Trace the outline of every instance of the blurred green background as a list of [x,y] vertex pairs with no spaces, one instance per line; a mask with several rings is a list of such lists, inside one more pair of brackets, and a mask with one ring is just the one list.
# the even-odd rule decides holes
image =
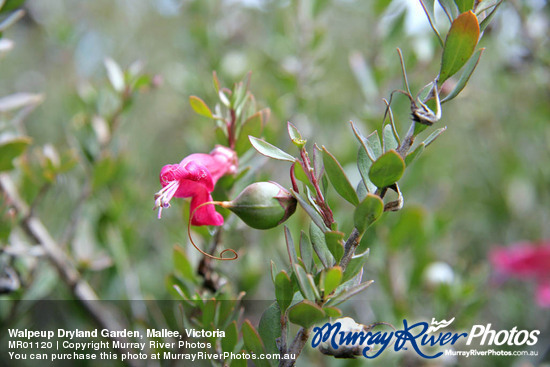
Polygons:
[[[177,198],[159,221],[152,209],[160,168],[195,152],[209,152],[215,143],[213,122],[194,113],[187,102],[190,95],[198,95],[211,105],[217,100],[210,75],[215,69],[223,85],[230,86],[252,71],[251,89],[261,107],[271,107],[271,117],[264,132],[267,141],[293,151],[285,132],[287,120],[295,124],[309,141],[326,146],[342,162],[355,184],[360,178],[355,166],[357,145],[347,121],[353,120],[364,134],[381,128],[385,105],[381,99],[403,85],[396,48],[402,48],[413,93],[432,80],[439,70],[440,47],[416,1],[381,1],[144,0],[80,1],[70,0],[26,1],[26,16],[4,34],[15,42],[14,50],[0,57],[0,96],[18,92],[42,93],[45,99],[23,122],[27,133],[34,140],[25,159],[20,160],[15,176],[21,180],[22,196],[31,203],[43,185],[36,159],[46,144],[52,144],[61,156],[79,150],[78,136],[89,122],[83,115],[113,110],[112,93],[107,86],[104,58],[111,57],[125,68],[137,60],[163,83],[136,98],[123,115],[103,168],[93,170],[95,184],[84,206],[68,251],[101,299],[175,299],[164,279],[173,270],[172,245],[181,244],[194,264],[200,257],[187,243],[184,202]],[[549,311],[538,308],[533,299],[533,284],[517,281],[502,282],[494,278],[486,256],[493,246],[550,238],[550,123],[550,99],[549,4],[545,0],[505,1],[480,43],[486,50],[465,92],[444,107],[442,120],[436,124],[449,128],[415,163],[400,182],[406,205],[401,212],[385,214],[367,233],[360,248],[371,248],[364,277],[376,283],[349,304],[346,313],[364,324],[382,320],[399,325],[402,319],[456,319],[454,327],[469,330],[471,325],[491,323],[498,329],[541,329],[539,348],[550,339]],[[239,261],[215,264],[236,292],[246,290],[245,300],[272,300],[274,296],[268,269],[272,260],[284,268],[286,253],[282,228],[265,231],[250,230],[234,218],[228,222],[223,245],[240,251]],[[57,178],[35,209],[54,237],[61,238],[71,220],[87,171],[78,164]],[[5,299],[71,299],[48,262],[25,255],[12,259],[25,284],[16,294],[1,296]],[[255,180],[273,179],[290,188],[289,165],[249,153],[241,164],[253,167],[242,186]],[[542,357],[531,359],[448,360],[429,365],[537,365]],[[351,208],[332,191],[328,196],[335,215],[348,233],[352,228]],[[400,134],[406,134],[410,109],[408,98],[398,96],[392,105]],[[310,350],[297,364],[305,365],[307,357],[319,365],[366,365],[366,361],[339,361]],[[92,113],[81,98],[88,85],[98,86],[98,110]],[[295,236],[309,224],[301,209],[288,223]],[[15,230],[0,245],[30,247],[27,239]],[[386,362],[398,365],[423,365],[407,355]],[[83,314],[74,314],[75,324],[86,322]],[[3,124],[13,116],[4,113],[0,118]],[[254,307],[247,316],[257,320]]]

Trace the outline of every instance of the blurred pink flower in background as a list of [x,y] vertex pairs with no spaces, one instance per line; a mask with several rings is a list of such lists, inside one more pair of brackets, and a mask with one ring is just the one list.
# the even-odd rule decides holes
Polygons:
[[194,213],[191,224],[196,226],[205,225],[211,225],[218,226],[224,223],[223,217],[216,211],[214,205],[205,205],[196,210],[201,204],[212,201],[211,193],[218,179],[227,174],[233,174],[237,171],[238,162],[236,153],[227,147],[217,146],[209,154],[195,153],[186,157],[178,164],[167,165],[162,168],[160,174],[160,182],[163,188],[155,194],[155,209],[159,208],[158,217],[161,218],[162,209],[170,206],[170,201],[173,197],[184,198],[191,197],[190,213]]
[[547,240],[536,243],[526,242],[520,242],[508,247],[500,247],[492,249],[490,253],[490,260],[492,264],[499,273],[512,277],[527,280],[533,280],[537,283],[536,296],[536,301],[542,307],[550,307],[550,241]]

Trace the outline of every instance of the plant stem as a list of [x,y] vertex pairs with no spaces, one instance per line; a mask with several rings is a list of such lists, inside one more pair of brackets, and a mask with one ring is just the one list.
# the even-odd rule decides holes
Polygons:
[[310,160],[307,152],[304,147],[300,151],[300,157],[301,155],[304,170],[308,176],[309,180],[313,186],[316,192],[316,201],[321,210],[321,214],[324,222],[327,227],[330,228],[334,222],[333,215],[332,211],[326,202],[320,188],[319,183],[316,177],[316,173],[311,166]]
[[291,345],[287,352],[294,355],[294,359],[281,360],[278,367],[293,367],[295,364],[298,357],[305,346],[309,337],[310,329],[306,329],[302,327],[298,332]]
[[362,236],[358,229],[354,228],[351,233],[346,242],[344,248],[344,254],[341,260],[339,265],[342,269],[343,272],[346,269],[358,246],[360,242]]

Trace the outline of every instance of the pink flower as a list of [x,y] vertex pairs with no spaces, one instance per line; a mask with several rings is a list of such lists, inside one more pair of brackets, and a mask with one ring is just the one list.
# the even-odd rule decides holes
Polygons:
[[214,205],[203,205],[195,211],[199,205],[212,201],[211,193],[218,179],[227,174],[234,174],[237,169],[237,157],[234,151],[226,147],[216,146],[214,150],[208,154],[197,153],[189,155],[178,164],[167,165],[162,168],[160,174],[160,182],[163,188],[155,194],[155,209],[159,208],[158,217],[161,218],[162,209],[170,206],[170,200],[174,197],[184,198],[191,197],[191,205],[190,210],[193,215],[191,225],[222,225],[224,221],[222,216],[216,212]]
[[491,251],[490,256],[490,260],[496,270],[503,274],[522,279],[532,279],[537,283],[536,298],[538,304],[543,307],[550,307],[550,241],[544,241],[539,243],[530,243],[528,242],[518,243],[506,248],[496,248]]

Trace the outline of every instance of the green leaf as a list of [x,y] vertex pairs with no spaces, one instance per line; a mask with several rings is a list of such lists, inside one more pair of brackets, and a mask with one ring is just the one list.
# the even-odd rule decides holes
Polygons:
[[275,159],[285,161],[294,162],[297,160],[292,156],[278,148],[264,141],[252,136],[248,136],[253,147],[261,154],[268,157]]
[[217,304],[218,302],[213,298],[205,301],[202,311],[202,325],[205,327],[211,327],[214,325],[213,323],[216,312]]
[[280,310],[284,313],[288,307],[291,303],[294,295],[294,288],[290,278],[286,272],[283,270],[277,274],[275,278],[275,291],[276,299],[279,305]]
[[397,141],[392,127],[391,124],[387,124],[384,128],[383,133],[384,147],[384,151],[388,151],[393,149],[397,149],[399,145],[398,141]]
[[358,151],[357,165],[364,185],[367,189],[368,192],[372,193],[376,192],[376,187],[369,178],[368,174],[369,170],[372,165],[373,161],[369,157],[366,150],[360,147]]
[[378,131],[375,131],[368,136],[367,135],[366,142],[367,152],[373,161],[374,161],[379,158],[382,154],[382,147],[380,141],[379,134],[378,136]]
[[323,160],[326,172],[333,186],[338,193],[342,197],[353,205],[356,205],[360,202],[355,191],[344,172],[343,168],[333,155],[327,151],[325,147],[323,147]]
[[290,264],[291,266],[297,263],[297,257],[296,250],[294,244],[289,228],[285,225],[284,228],[285,239],[287,250],[287,252],[289,256]]
[[182,248],[176,245],[173,248],[173,258],[175,270],[184,277],[184,278],[193,282],[196,282],[196,278],[194,269],[191,264],[186,254]]
[[300,238],[299,249],[300,247],[300,256],[305,266],[306,272],[307,270],[310,274],[314,268],[313,249],[312,245],[304,231],[301,231]]
[[398,181],[403,175],[405,168],[405,163],[399,154],[394,150],[390,150],[384,154],[374,162],[369,171],[369,178],[377,187],[382,188],[386,187]]
[[378,195],[368,194],[364,200],[356,207],[354,214],[354,224],[361,234],[365,232],[365,230],[381,216],[383,212],[384,206],[382,199]]
[[427,17],[431,27],[438,39],[442,47],[443,45],[443,41],[435,25],[434,6],[434,4],[435,0],[420,0],[420,3]]
[[366,251],[360,254],[354,255],[346,268],[344,272],[342,283],[346,282],[356,276],[366,263],[370,251],[367,249]]
[[278,269],[274,261],[272,259],[271,262],[271,274],[272,282],[275,283],[276,276],[278,273]]
[[372,280],[366,282],[353,287],[342,292],[336,295],[332,298],[330,300],[327,304],[327,305],[336,306],[342,303],[352,297],[358,294],[370,286],[373,282]]
[[334,259],[326,244],[324,233],[320,228],[313,223],[311,223],[309,232],[313,248],[320,260],[324,267],[327,268],[334,264]]
[[324,222],[320,215],[302,196],[291,189],[290,191],[297,200],[300,205],[304,210],[310,217],[315,224],[324,231],[328,230],[328,229],[324,223]]
[[343,273],[341,267],[337,266],[329,269],[324,270],[321,274],[321,283],[324,290],[325,297],[326,296],[330,295],[341,283],[343,277]]
[[213,115],[210,109],[202,99],[196,96],[190,96],[189,99],[190,104],[193,110],[198,114],[209,118],[213,118]]
[[325,237],[326,245],[329,250],[333,256],[337,264],[340,261],[344,253],[344,242],[343,244],[344,233],[336,231],[325,231]]
[[231,353],[234,351],[238,341],[238,330],[236,321],[232,321],[229,325],[225,330],[225,337],[221,339],[221,346],[223,352]]
[[459,80],[451,92],[441,100],[441,103],[444,103],[453,99],[464,89],[478,64],[480,60],[482,54],[485,49],[483,48],[476,51],[470,58],[466,64]]
[[307,329],[324,319],[326,315],[322,308],[310,301],[305,300],[290,308],[288,316],[290,321],[295,324],[299,325]]
[[435,141],[435,140],[448,128],[444,127],[436,130],[429,135],[423,143],[426,147],[428,146]]
[[104,60],[104,64],[107,71],[107,75],[110,82],[113,88],[116,92],[120,93],[124,90],[125,86],[124,75],[120,67],[112,58],[107,58]]
[[213,71],[212,75],[213,79],[213,84],[217,94],[218,93],[219,93],[220,88],[220,84],[216,71]]
[[305,299],[308,299],[314,301],[319,297],[316,297],[316,293],[318,293],[315,286],[311,284],[305,271],[299,264],[294,264],[294,273],[298,282],[300,290]]
[[364,200],[364,199],[368,193],[369,193],[363,180],[359,181],[361,182],[358,182],[356,189],[357,194],[360,201]]
[[237,139],[235,145],[235,150],[239,156],[245,153],[251,146],[248,136],[257,136],[261,135],[263,128],[263,115],[261,110],[248,118],[242,125]]
[[297,161],[293,164],[293,166],[294,174],[297,179],[305,184],[311,189],[313,190],[314,188],[305,172],[301,162]]
[[240,359],[234,358],[235,359],[231,359],[230,366],[231,367],[247,367],[248,364],[246,359],[244,358]]
[[188,288],[186,284],[179,278],[173,274],[169,274],[165,279],[165,284],[168,290],[174,297],[183,299],[187,299],[191,296]]
[[[257,355],[261,354],[265,354],[265,349],[261,339],[257,331],[252,325],[249,320],[245,320],[243,324],[241,329],[243,337],[244,345],[248,352],[252,352]],[[269,361],[261,359],[256,359],[255,364],[259,367],[270,367]]]
[[425,149],[425,145],[424,143],[420,143],[412,152],[407,155],[405,159],[405,163],[407,167],[419,156],[420,156]]
[[491,11],[483,20],[480,24],[480,32],[483,32],[490,23],[496,12],[498,8],[504,1],[505,0],[502,0],[498,2]]
[[258,326],[258,330],[264,345],[267,353],[276,354],[280,353],[277,347],[276,339],[281,336],[281,311],[276,303],[272,303],[263,313]]
[[325,306],[323,309],[327,317],[336,318],[340,318],[342,315],[342,311],[339,309],[335,307]]
[[24,152],[32,140],[30,137],[20,137],[12,139],[0,143],[0,172],[10,170],[14,168],[13,164],[13,160],[17,157],[24,153]]
[[446,13],[450,19],[451,22],[457,17],[459,13],[457,5],[454,1],[455,0],[438,0],[439,3]]
[[292,123],[288,122],[287,123],[287,128],[289,136],[292,141],[298,148],[302,148],[306,143],[306,140],[303,139],[301,134],[298,130]]
[[447,36],[442,57],[441,66],[439,76],[439,83],[441,84],[463,67],[465,63],[469,60],[473,53],[479,38],[480,30],[477,18],[473,12],[469,11],[459,15],[453,22]]
[[351,122],[352,129],[357,139],[363,148],[366,152],[371,161],[374,162],[382,153],[382,148],[378,134],[376,130],[369,135],[366,139],[355,127],[353,123]]
[[0,0],[0,13],[3,13],[11,11],[23,6],[25,1],[26,0]]
[[460,13],[463,13],[473,9],[474,8],[475,0],[454,0],[457,6]]

